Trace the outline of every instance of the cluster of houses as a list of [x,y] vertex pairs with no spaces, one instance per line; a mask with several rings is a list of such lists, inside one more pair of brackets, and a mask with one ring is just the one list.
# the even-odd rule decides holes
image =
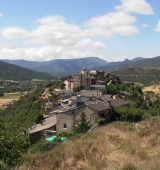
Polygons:
[[[118,92],[121,94],[121,98],[115,98],[111,95],[104,95],[103,93],[106,85],[100,84],[105,82],[98,82],[97,77],[105,73],[101,72],[92,71],[90,75],[84,67],[81,73],[76,74],[74,79],[67,82],[66,86],[66,90],[54,89],[53,93],[61,96],[61,98],[56,104],[51,102],[46,102],[45,107],[45,111],[44,120],[41,124],[37,124],[31,127],[27,130],[29,134],[31,144],[35,143],[43,138],[65,131],[72,131],[76,125],[80,118],[82,111],[84,112],[87,118],[87,122],[88,120],[92,126],[95,126],[97,118],[100,117],[105,118],[106,122],[110,121],[113,117],[115,113],[114,112],[114,107],[125,106],[129,106],[129,102],[123,99],[125,96],[132,97],[132,94],[122,91]],[[53,94],[46,93],[46,95],[51,95]]]

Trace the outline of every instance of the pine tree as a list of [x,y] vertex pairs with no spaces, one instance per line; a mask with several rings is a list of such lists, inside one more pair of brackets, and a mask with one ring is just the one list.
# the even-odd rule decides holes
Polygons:
[[84,133],[88,131],[91,127],[90,123],[91,122],[87,121],[87,118],[83,110],[82,113],[81,113],[79,122],[78,122],[76,127],[74,128],[74,132],[77,133]]

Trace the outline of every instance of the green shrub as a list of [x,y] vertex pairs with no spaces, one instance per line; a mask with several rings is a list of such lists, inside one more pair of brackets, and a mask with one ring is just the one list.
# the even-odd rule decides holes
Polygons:
[[116,111],[118,115],[117,118],[123,121],[129,121],[127,120],[132,121],[138,121],[142,120],[143,112],[142,110],[137,108],[131,107],[119,107],[115,108],[115,110]]
[[105,123],[106,119],[105,121],[105,118],[99,117],[96,119],[96,123],[99,125],[101,125],[101,124]]
[[58,142],[54,141],[44,141],[46,142],[41,141],[37,143],[31,147],[28,151],[29,154],[31,154],[39,152],[43,152],[51,150],[53,147],[58,145]]

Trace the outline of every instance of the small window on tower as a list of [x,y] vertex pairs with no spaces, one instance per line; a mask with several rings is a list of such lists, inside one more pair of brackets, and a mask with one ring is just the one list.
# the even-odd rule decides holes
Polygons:
[[68,128],[67,127],[66,123],[65,125],[64,123],[64,129]]

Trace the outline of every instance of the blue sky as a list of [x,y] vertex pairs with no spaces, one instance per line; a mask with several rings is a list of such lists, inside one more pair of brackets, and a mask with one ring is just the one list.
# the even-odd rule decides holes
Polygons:
[[158,8],[160,5],[160,0],[78,0],[20,0],[2,0],[0,4],[0,59],[21,59],[41,61],[57,59],[76,58],[95,56],[99,57],[108,61],[121,61],[127,58],[130,59],[137,57],[141,57],[148,58],[155,57],[160,55],[160,11]]

